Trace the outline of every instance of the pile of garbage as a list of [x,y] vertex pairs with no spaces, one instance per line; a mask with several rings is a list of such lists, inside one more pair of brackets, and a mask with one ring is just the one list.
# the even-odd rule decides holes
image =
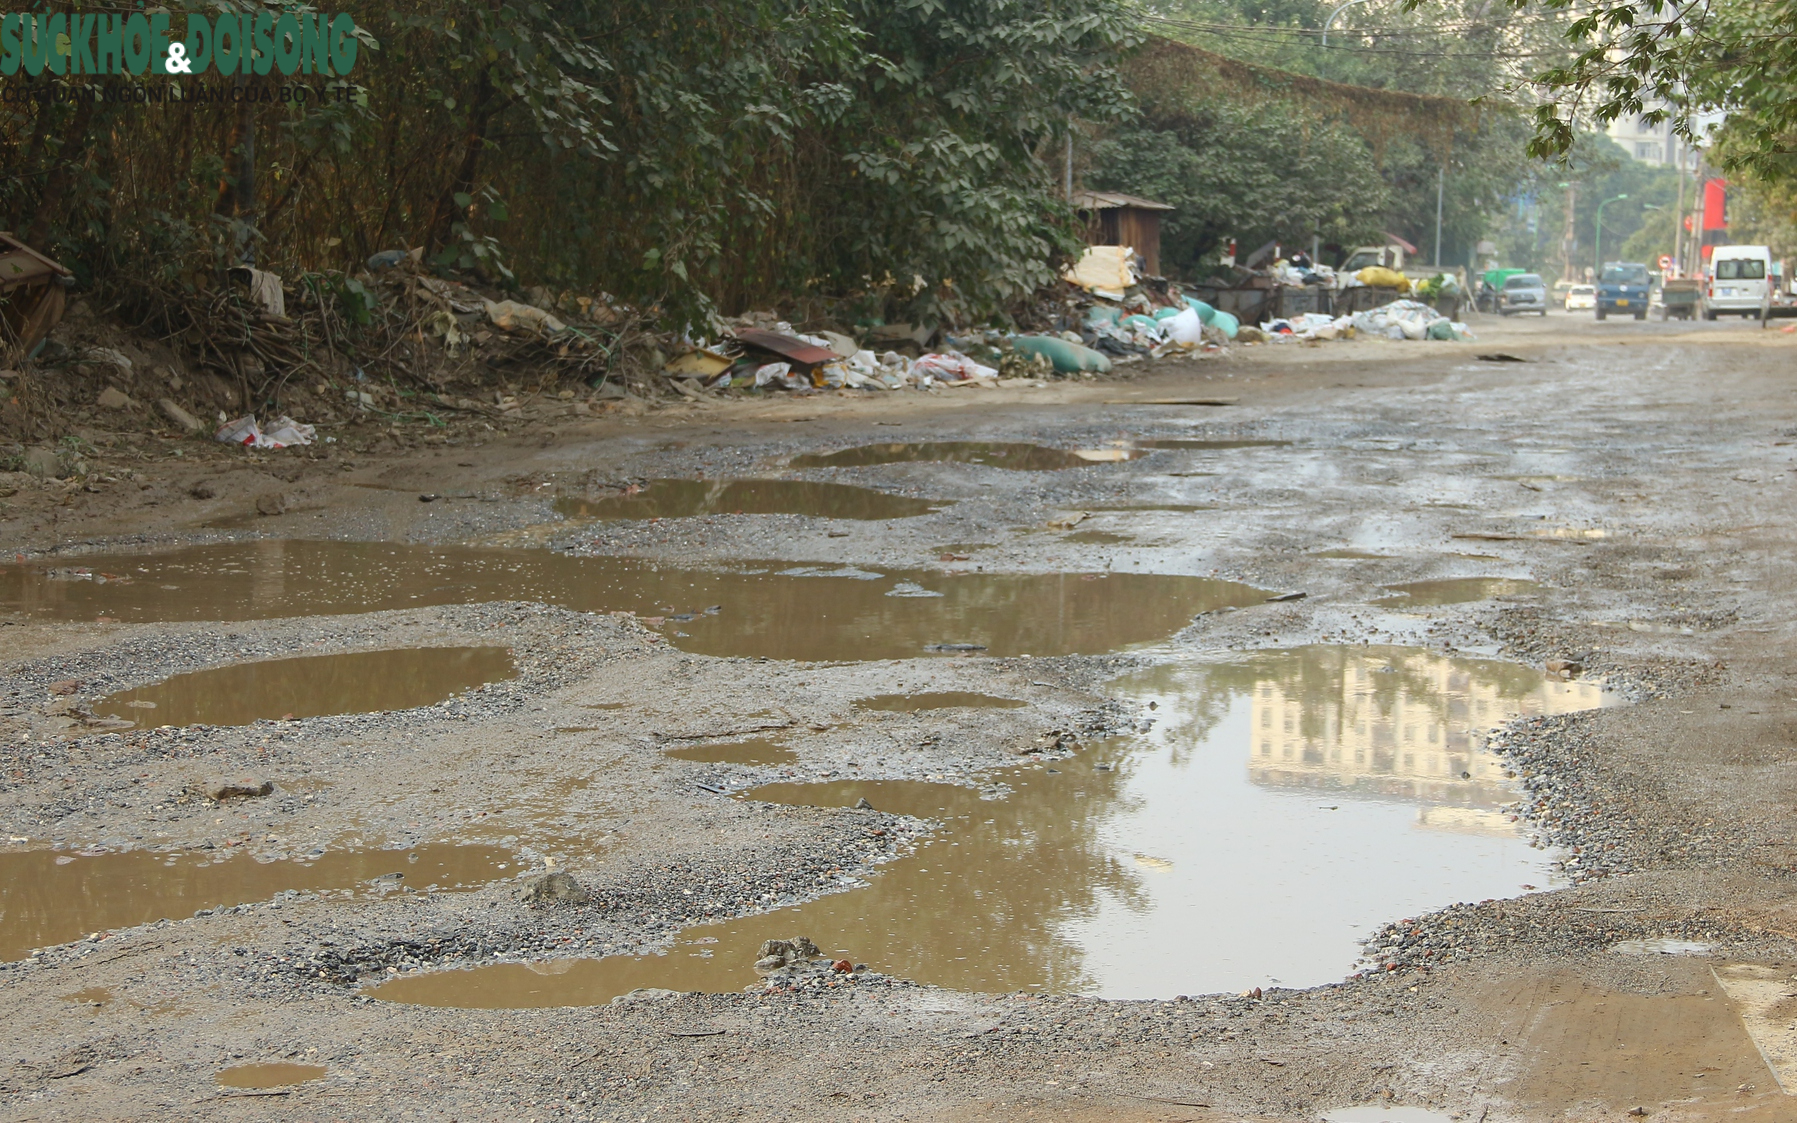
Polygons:
[[1417,301],[1401,299],[1376,308],[1357,313],[1349,318],[1358,332],[1394,340],[1417,340],[1470,341],[1476,338],[1466,324],[1452,320],[1429,305]]
[[1266,273],[1279,284],[1298,286],[1316,285],[1331,288],[1336,287],[1337,277],[1334,269],[1312,261],[1305,253],[1297,252],[1286,258],[1276,259]]
[[689,396],[700,390],[747,389],[803,391],[829,389],[897,390],[907,388],[930,389],[939,384],[956,386],[995,385],[1001,371],[995,366],[984,364],[953,348],[910,356],[893,349],[878,351],[864,346],[853,337],[832,331],[800,334],[787,322],[775,322],[771,328],[727,324],[717,341],[702,339],[683,348],[662,370],[676,391]]
[[1046,319],[1058,330],[1031,333],[994,329],[935,331],[906,324],[868,324],[855,336],[833,331],[803,332],[762,312],[718,322],[716,337],[684,340],[662,370],[674,390],[688,397],[719,389],[810,391],[836,389],[883,391],[996,386],[1002,381],[1090,377],[1112,371],[1116,365],[1170,356],[1222,351],[1245,330],[1236,317],[1181,294],[1178,287],[1158,278],[1138,278],[1127,247],[1091,247],[1066,277],[1069,287],[1064,303]]
[[1061,333],[1063,337],[1097,351],[1114,360],[1126,362],[1201,351],[1216,352],[1224,349],[1236,339],[1240,325],[1234,316],[1184,294],[1178,284],[1156,277],[1142,277],[1137,270],[1137,257],[1129,246],[1090,246],[1064,277],[1070,284],[1085,291],[1084,321]]
[[1274,343],[1349,340],[1361,336],[1398,340],[1473,341],[1476,337],[1465,323],[1451,320],[1429,305],[1412,300],[1400,299],[1373,309],[1339,317],[1313,313],[1264,323],[1260,327],[1267,340]]

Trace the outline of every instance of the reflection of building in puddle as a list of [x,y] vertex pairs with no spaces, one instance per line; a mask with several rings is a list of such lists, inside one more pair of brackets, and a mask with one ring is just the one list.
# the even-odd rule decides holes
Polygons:
[[[1602,689],[1593,683],[1543,681],[1539,673],[1519,666],[1439,657],[1426,652],[1318,647],[1290,652],[1253,664],[1260,674],[1252,689],[1249,777],[1255,785],[1343,791],[1429,803],[1491,808],[1512,798],[1501,759],[1483,747],[1484,732],[1512,718],[1594,708],[1605,704]],[[1481,833],[1500,827],[1497,819],[1480,823],[1432,814],[1418,819],[1420,825]]]
[[1508,815],[1488,808],[1432,805],[1426,804],[1416,810],[1416,825],[1420,828],[1454,833],[1493,836],[1509,836],[1517,833],[1517,828]]

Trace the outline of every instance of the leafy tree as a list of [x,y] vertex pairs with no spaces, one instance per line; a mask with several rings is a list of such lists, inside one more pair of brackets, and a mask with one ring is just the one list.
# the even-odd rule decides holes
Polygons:
[[[937,318],[992,315],[1053,277],[1057,258],[1076,244],[1055,173],[1041,157],[1077,122],[1116,121],[1130,106],[1115,64],[1138,38],[1122,0],[900,0],[697,0],[535,3],[530,0],[397,0],[357,15],[366,22],[351,100],[202,104],[164,115],[110,102],[12,100],[0,106],[0,223],[30,231],[101,287],[204,290],[246,246],[277,273],[356,268],[374,251],[423,246],[440,267],[606,292],[676,325],[702,323],[710,310],[859,298],[869,313]],[[282,12],[300,0],[182,0],[196,11]],[[76,95],[93,90],[86,77],[44,75],[33,83]],[[280,85],[268,74],[244,80],[250,90]]]
[[1307,248],[1314,234],[1331,243],[1348,244],[1380,236],[1379,221],[1390,201],[1390,189],[1378,173],[1366,143],[1349,128],[1334,122],[1313,123],[1284,106],[1247,107],[1220,102],[1184,110],[1151,112],[1143,122],[1119,130],[1093,154],[1093,186],[1141,194],[1177,207],[1162,221],[1162,268],[1190,277],[1214,261],[1220,242],[1235,236],[1244,250],[1272,239]]

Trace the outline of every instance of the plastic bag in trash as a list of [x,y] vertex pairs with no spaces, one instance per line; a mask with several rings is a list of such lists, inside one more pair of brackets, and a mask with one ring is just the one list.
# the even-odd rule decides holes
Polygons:
[[805,380],[791,373],[791,365],[783,362],[777,362],[764,365],[756,369],[754,377],[754,386],[758,388],[773,386],[777,388],[796,390],[805,388],[807,384]]
[[987,367],[958,352],[950,351],[943,353],[932,353],[921,356],[912,366],[913,374],[947,382],[957,382],[972,379],[995,380],[999,374],[995,368]]
[[1194,309],[1189,307],[1165,322],[1168,338],[1178,343],[1195,344],[1203,342],[1203,332],[1204,324],[1199,313]]
[[246,415],[223,424],[215,433],[215,440],[260,449],[275,449],[312,444],[316,434],[315,427],[298,423],[286,415],[277,417],[265,432],[259,425],[254,415]]
[[1403,273],[1381,266],[1369,266],[1358,271],[1354,276],[1361,284],[1371,287],[1381,287],[1394,288],[1400,291],[1410,291],[1410,281]]

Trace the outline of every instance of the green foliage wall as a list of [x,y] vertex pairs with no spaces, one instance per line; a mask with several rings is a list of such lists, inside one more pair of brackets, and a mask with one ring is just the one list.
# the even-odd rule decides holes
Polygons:
[[[356,14],[366,31],[353,104],[153,107],[82,100],[0,105],[0,223],[23,231],[39,225],[49,248],[99,284],[126,277],[166,286],[200,286],[249,246],[273,270],[355,269],[373,251],[422,245],[460,267],[609,292],[678,324],[760,303],[860,294],[873,312],[987,315],[1051,278],[1056,258],[1075,244],[1054,174],[1039,156],[1074,120],[1114,121],[1130,108],[1114,63],[1135,40],[1121,0],[733,0],[729,2],[404,0]],[[245,135],[255,139],[253,204],[236,205]],[[78,95],[99,83],[44,75],[30,81]],[[103,83],[169,84],[149,76]],[[279,86],[273,73],[249,85]]]

